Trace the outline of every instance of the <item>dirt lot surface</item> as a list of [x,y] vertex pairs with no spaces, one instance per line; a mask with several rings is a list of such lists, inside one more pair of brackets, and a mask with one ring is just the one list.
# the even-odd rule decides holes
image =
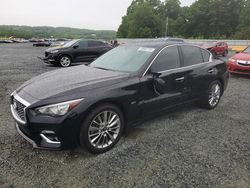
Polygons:
[[18,135],[14,127],[14,122],[10,114],[9,101],[9,94],[25,81],[41,73],[59,68],[40,63],[36,56],[43,56],[44,48],[36,48],[28,44],[0,44],[0,159],[0,187],[110,187],[187,187],[229,187],[250,188],[250,77],[233,76],[219,106],[215,110],[209,111],[194,106],[186,107],[145,122],[131,129],[129,134],[123,138],[112,151],[99,155],[93,155],[78,148],[65,151],[46,151],[32,149],[31,145]]

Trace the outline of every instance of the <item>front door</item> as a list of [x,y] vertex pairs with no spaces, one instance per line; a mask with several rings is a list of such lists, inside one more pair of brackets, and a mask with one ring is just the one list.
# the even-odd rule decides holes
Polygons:
[[181,70],[180,66],[181,66],[179,53],[178,46],[170,46],[172,47],[167,47],[160,53],[151,66],[149,70],[144,77],[141,78],[141,95],[142,101],[141,99],[140,105],[144,114],[147,114],[155,112],[164,110],[175,106],[182,103],[182,99],[187,95],[188,90],[186,82],[186,75],[189,73]]

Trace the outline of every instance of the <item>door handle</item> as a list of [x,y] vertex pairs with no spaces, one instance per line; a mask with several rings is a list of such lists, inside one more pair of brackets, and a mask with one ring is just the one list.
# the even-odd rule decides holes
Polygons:
[[175,81],[178,82],[182,82],[186,79],[183,77],[179,77],[181,78],[176,78]]
[[210,69],[209,68],[208,73],[212,73],[216,70],[213,69]]

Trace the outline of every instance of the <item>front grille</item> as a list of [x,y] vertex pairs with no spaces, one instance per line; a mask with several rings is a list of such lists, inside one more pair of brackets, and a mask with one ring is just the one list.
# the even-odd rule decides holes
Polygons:
[[250,65],[250,61],[238,61],[238,65],[243,66],[249,67]]
[[236,69],[233,71],[245,73],[250,73],[250,70],[244,70],[240,69]]
[[14,98],[13,99],[13,104],[14,108],[17,113],[17,114],[20,118],[21,120],[25,121],[25,113],[24,108],[25,110],[26,106]]

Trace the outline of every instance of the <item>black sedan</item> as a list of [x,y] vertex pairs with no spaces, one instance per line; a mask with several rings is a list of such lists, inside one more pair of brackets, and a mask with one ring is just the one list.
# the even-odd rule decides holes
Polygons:
[[43,59],[45,63],[54,64],[59,65],[63,67],[69,67],[72,63],[81,62],[89,63],[96,59],[97,58],[111,49],[112,49],[111,45],[103,41],[97,40],[72,40],[62,46],[50,48],[45,51],[45,58]]
[[37,42],[32,45],[35,47],[47,47],[51,46],[52,43],[47,41],[40,41],[42,42]]
[[88,66],[83,65],[54,71],[43,74],[26,82],[11,95],[11,111],[16,123],[17,131],[36,148],[55,149],[65,149],[79,144],[92,152],[97,153],[105,152],[112,148],[119,140],[126,128],[134,123],[151,116],[184,104],[196,102],[208,109],[213,109],[218,105],[222,95],[227,87],[229,75],[225,63],[219,60],[214,60],[210,52],[199,47],[183,43],[148,44],[136,45],[122,45],[106,53]]

